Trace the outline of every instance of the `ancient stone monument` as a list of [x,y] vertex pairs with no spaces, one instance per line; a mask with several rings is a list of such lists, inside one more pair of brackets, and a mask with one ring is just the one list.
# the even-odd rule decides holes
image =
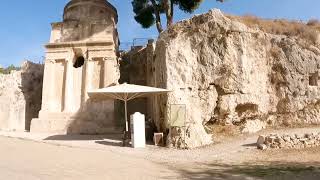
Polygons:
[[52,23],[52,29],[50,41],[46,46],[46,55],[44,75],[42,106],[38,119],[32,119],[31,132],[77,133],[102,133],[111,131],[115,129],[114,108],[114,101],[107,100],[99,102],[92,102],[88,98],[87,92],[90,90],[104,87],[116,82],[118,78],[117,58],[116,51],[117,53],[119,43],[116,25],[118,20],[116,9],[109,3],[105,0],[71,0],[64,9],[63,22]]

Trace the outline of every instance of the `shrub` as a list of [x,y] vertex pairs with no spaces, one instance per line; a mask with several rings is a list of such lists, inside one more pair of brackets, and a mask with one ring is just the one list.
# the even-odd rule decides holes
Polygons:
[[310,19],[307,23],[308,26],[318,26],[319,28],[320,24],[320,21],[316,19]]

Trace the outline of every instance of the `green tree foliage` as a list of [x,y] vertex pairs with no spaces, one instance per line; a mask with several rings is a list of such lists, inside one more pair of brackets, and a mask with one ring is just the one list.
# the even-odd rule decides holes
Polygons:
[[14,70],[18,70],[22,69],[19,67],[13,66],[15,65],[11,65],[6,68],[0,68],[0,74],[11,74],[9,73]]
[[[135,19],[138,23],[142,25],[143,28],[148,28],[155,24],[156,24],[159,33],[163,31],[163,29],[161,21],[161,14],[165,14],[166,16],[167,23],[167,27],[171,26],[173,24],[174,10],[174,6],[176,6],[181,10],[187,13],[191,13],[199,7],[199,5],[204,1],[202,0],[132,0],[133,12],[134,10],[135,15]],[[225,0],[217,0],[216,1],[222,2]]]

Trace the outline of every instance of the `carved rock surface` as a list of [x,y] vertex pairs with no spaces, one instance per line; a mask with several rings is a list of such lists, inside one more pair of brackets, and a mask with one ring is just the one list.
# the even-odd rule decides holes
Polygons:
[[248,120],[258,119],[272,126],[298,124],[320,124],[320,88],[318,84],[318,72],[320,68],[320,45],[302,45],[299,38],[265,33],[257,28],[253,29],[235,20],[231,20],[218,10],[212,10],[206,14],[196,16],[178,23],[161,34],[157,42],[154,55],[155,79],[155,86],[167,88],[174,91],[168,95],[158,98],[158,103],[161,107],[156,122],[159,129],[169,129],[170,115],[170,104],[186,104],[186,140],[187,147],[193,147],[205,145],[212,142],[211,135],[206,132],[205,126],[208,121],[229,124],[242,125]]
[[41,107],[42,92],[43,70],[43,64],[36,64],[27,61],[22,64],[21,70],[17,71],[13,71],[9,74],[0,74],[0,130],[15,130],[19,131],[30,130],[30,125],[32,118],[36,118]]

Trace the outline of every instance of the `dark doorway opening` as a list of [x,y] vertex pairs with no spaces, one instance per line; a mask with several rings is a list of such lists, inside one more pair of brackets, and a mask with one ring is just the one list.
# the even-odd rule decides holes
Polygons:
[[75,68],[79,68],[83,66],[85,61],[85,58],[82,56],[78,56],[80,57],[77,57],[73,66]]
[[309,77],[309,85],[312,86],[318,86],[318,81],[319,77],[317,72],[315,73],[311,73]]

